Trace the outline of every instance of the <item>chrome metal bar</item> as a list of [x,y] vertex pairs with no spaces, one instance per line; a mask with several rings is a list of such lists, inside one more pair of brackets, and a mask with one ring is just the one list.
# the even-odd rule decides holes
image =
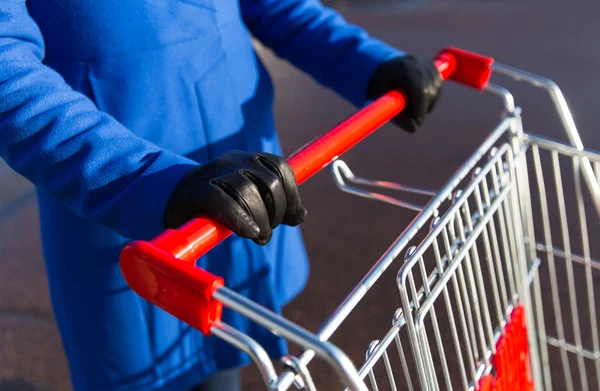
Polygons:
[[[586,257],[572,253],[571,256],[571,260],[576,263],[580,264],[587,267],[588,266],[593,269],[600,271],[600,261],[593,259],[586,259]],[[542,252],[551,253],[555,256],[560,257],[564,259],[567,256],[564,250],[556,248],[550,245],[546,245],[542,243],[536,243],[536,249]]]
[[[600,344],[598,334],[598,320],[596,310],[593,277],[590,262],[591,256],[585,208],[582,191],[578,157],[573,157],[573,169],[574,173],[576,194],[579,216],[580,230],[581,234],[584,258],[586,259],[585,266],[586,283],[588,303],[588,309],[590,316],[590,329],[592,336],[592,341],[594,352],[600,352]],[[596,361],[595,365],[596,369],[596,377],[598,388],[600,390],[600,361]]]
[[[480,359],[474,322],[473,317],[473,311],[471,305],[470,296],[467,291],[467,285],[464,270],[464,266],[461,259],[458,263],[457,274],[465,311],[468,329],[471,339],[471,344],[473,351],[474,360],[477,361]],[[449,229],[451,241],[456,243],[457,239],[453,229]],[[421,327],[423,323],[418,316],[422,314],[417,313],[415,321],[418,327]],[[454,217],[453,221],[456,221],[456,217],[459,212],[457,210],[453,212]],[[429,303],[432,303],[437,298],[437,294],[435,298],[430,298]],[[449,228],[453,228],[454,224],[451,224]],[[422,320],[427,312],[421,316]],[[453,259],[456,260],[456,255],[453,255]],[[439,290],[440,289],[434,289],[437,293]],[[429,305],[426,310],[429,311]]]
[[359,371],[359,378],[364,379],[368,372],[372,370],[375,365],[382,356],[385,351],[391,344],[398,335],[401,329],[406,323],[404,317],[399,315],[395,320],[391,328],[381,341],[378,342],[376,346],[369,350],[370,353],[367,357],[365,362],[362,366]]
[[[547,363],[548,354],[546,344],[542,341],[545,334],[545,328],[539,283],[539,278],[534,279],[533,284],[534,298],[531,297],[531,293],[520,281],[527,282],[527,264],[537,257],[534,246],[535,238],[529,189],[528,171],[525,153],[524,154],[525,141],[520,114],[517,110],[511,113],[512,97],[506,90],[508,97],[505,101],[506,110],[515,119],[511,124],[513,131],[513,145],[515,154],[516,180],[517,185],[512,197],[517,200],[514,209],[506,209],[512,218],[507,217],[511,235],[513,227],[520,232],[516,237],[522,243],[512,248],[515,262],[518,266],[515,270],[520,293],[526,308],[527,324],[532,325],[537,321],[537,339],[532,326],[528,327],[528,337],[531,349],[534,354],[530,355],[534,377],[536,384],[542,385],[542,375],[546,389],[550,390],[549,366],[541,363],[536,351],[539,347],[541,359]],[[545,84],[554,100],[560,115],[569,116],[568,107],[558,105],[558,97],[564,99],[555,85]],[[591,180],[589,162],[583,171],[587,171],[586,180],[590,189],[595,196],[597,201],[600,194],[597,180]],[[496,70],[501,70],[505,73],[527,78],[534,75],[526,74],[510,68],[497,64]],[[575,127],[566,131],[572,130],[576,133]],[[518,223],[522,223],[522,227],[517,227]],[[538,78],[536,82],[545,81]],[[600,211],[597,204],[597,210]]]
[[[506,237],[503,237],[503,241],[508,248],[510,254],[507,259],[506,266],[509,279],[509,283],[513,305],[515,305],[519,299],[521,291],[519,273],[519,263],[521,260],[519,249],[519,245],[521,238],[517,233],[519,227],[515,225],[513,214],[513,209],[515,206],[508,197],[503,201],[498,215],[504,218],[502,222],[506,231]],[[503,180],[502,186],[505,187],[509,181],[512,185],[514,184],[510,181]]]
[[549,336],[547,338],[547,343],[552,346],[556,347],[563,351],[570,353],[575,354],[580,357],[595,361],[596,362],[600,361],[600,354],[586,349],[581,349],[574,345],[566,342],[566,341]]
[[429,369],[426,364],[422,355],[422,350],[418,334],[413,322],[413,310],[414,304],[412,304],[408,296],[409,293],[407,289],[403,286],[398,285],[399,292],[403,308],[403,312],[407,322],[407,327],[410,347],[413,354],[414,360],[416,365],[416,369],[420,385],[423,390],[429,391],[431,378],[426,373]]
[[[485,255],[488,266],[488,271],[492,285],[492,289],[496,313],[503,334],[506,321],[505,315],[503,309],[508,307],[508,302],[506,294],[506,288],[504,282],[504,278],[501,269],[502,260],[499,254],[499,250],[497,242],[497,233],[493,219],[491,219],[487,229],[483,231],[483,235]],[[484,215],[484,211],[480,188],[483,187],[486,194],[486,208],[489,203],[489,193],[482,183],[475,188],[475,197],[477,209],[480,215]],[[501,302],[496,273],[500,276],[500,290],[502,293],[502,305]],[[494,239],[494,251],[492,254],[492,247],[490,243],[490,237]],[[496,170],[492,169],[493,180],[496,180],[494,174]]]
[[[475,242],[471,249],[471,259],[473,260],[474,276],[476,283],[476,296],[481,296],[480,304],[481,306],[482,314],[485,325],[485,330],[487,333],[487,346],[491,347],[492,351],[495,352],[495,342],[493,336],[493,328],[492,328],[490,312],[488,305],[487,293],[485,289],[483,276],[481,268],[481,262],[476,244]],[[462,210],[464,215],[464,219],[467,223],[467,227],[469,231],[469,235],[471,235],[473,231],[473,219],[472,219],[468,204],[464,204]],[[484,236],[487,232],[487,230],[483,230]],[[489,361],[485,364],[491,365]],[[478,186],[475,189],[477,193]],[[463,231],[461,235],[465,235]]]
[[417,333],[420,334],[418,340],[422,347],[422,351],[425,357],[425,361],[424,364],[426,368],[428,378],[430,382],[430,391],[440,391],[439,384],[436,373],[430,345],[425,327],[417,328]]
[[493,83],[489,83],[485,88],[485,90],[498,96],[502,99],[502,102],[507,113],[511,113],[515,111],[516,107],[513,95],[505,88],[501,86],[497,85]]
[[538,270],[541,264],[541,262],[540,258],[536,258],[532,264],[528,272],[527,279],[527,283],[530,287],[531,286],[534,280],[534,279],[538,272]]
[[[530,307],[526,309],[526,319],[528,326],[528,337],[530,341],[530,360],[534,376],[534,381],[547,391],[552,391],[551,373],[549,362],[548,346],[545,342],[546,335],[544,311],[541,292],[539,274],[535,273],[531,280],[531,270],[538,270],[534,263],[539,263],[538,255],[535,246],[536,240],[535,236],[531,190],[531,183],[528,170],[527,153],[530,148],[524,148],[517,157],[521,166],[517,167],[518,195],[521,199],[523,227],[523,242],[526,247],[528,256],[527,263],[532,263],[526,284],[533,289],[533,297],[529,296],[531,289],[527,290]],[[525,134],[521,131],[517,136],[525,143]]]
[[[461,347],[458,336],[457,328],[448,291],[447,286],[444,286],[443,291],[446,310],[450,323],[456,354],[459,364],[461,379],[464,389],[468,389],[468,382]],[[433,242],[433,247],[439,274],[442,275],[441,259],[437,237]],[[439,220],[439,217],[432,222],[432,229]],[[449,386],[448,390],[452,390],[451,384]]]
[[[478,378],[476,371],[473,365],[476,361],[473,356],[472,344],[467,331],[468,327],[465,321],[465,312],[462,307],[461,293],[457,285],[456,270],[460,277],[460,272],[459,268],[464,257],[466,257],[476,239],[487,224],[498,208],[501,202],[508,193],[511,187],[506,187],[503,191],[495,200],[481,222],[476,227],[462,247],[456,255],[456,258],[452,258],[452,252],[450,248],[446,226],[442,230],[448,255],[451,260],[448,267],[444,272],[444,274],[434,288],[430,297],[423,305],[416,317],[416,327],[423,328],[423,320],[429,309],[433,304],[440,291],[444,289],[450,277],[453,283],[457,299],[459,316],[463,327],[463,334],[469,359],[469,368],[471,371],[471,378],[475,385]],[[489,361],[486,351],[491,350],[484,346],[482,354]],[[459,346],[455,332],[454,334],[456,350],[461,351]],[[459,356],[462,362],[462,355]],[[449,314],[452,312],[450,308]],[[449,299],[447,305],[449,304]]]
[[398,353],[401,360],[401,363],[403,370],[404,375],[407,382],[408,390],[410,391],[414,391],[413,384],[412,386],[412,381],[409,370],[408,370],[406,358],[399,336],[395,336],[395,341]]
[[263,380],[268,389],[271,390],[275,380],[277,379],[277,374],[268,355],[261,345],[247,335],[228,325],[219,321],[214,323],[211,329],[212,334],[234,346],[249,355],[252,360],[256,365]]
[[516,233],[516,228],[511,220],[512,220],[512,208],[510,200],[506,199],[502,204],[499,216],[503,216],[505,219],[504,223],[506,228],[507,237],[506,242],[511,254],[508,259],[509,262],[506,262],[507,273],[509,276],[509,284],[511,292],[511,297],[513,305],[515,305],[519,299],[520,292],[521,286],[520,288],[519,268],[520,256],[517,248],[519,244],[514,242],[521,239]]
[[502,64],[495,62],[492,67],[493,71],[506,75],[518,81],[525,81],[537,87],[545,89],[550,95],[556,108],[567,135],[571,143],[578,149],[583,149],[583,144],[580,137],[573,118],[569,109],[566,101],[559,87],[552,80]]
[[372,388],[373,391],[379,391],[379,387],[378,387],[376,379],[373,371],[370,371],[369,374],[369,378]]
[[[453,258],[441,279],[432,290],[430,299],[423,303],[416,322],[421,325],[423,320],[422,318],[430,309],[434,302],[440,294],[443,287],[461,264],[463,259],[467,254],[476,239],[481,233],[483,229],[496,212],[500,205],[511,189],[511,187],[505,187],[498,197],[494,201],[487,211],[482,220],[474,229],[474,231],[465,242],[462,248]],[[416,253],[417,255],[419,253],[418,249]]]
[[[372,388],[373,391],[379,391],[379,390],[373,369],[372,368],[369,372],[369,377]],[[372,353],[376,348],[379,343],[379,341],[375,340],[377,341],[372,341],[368,348],[366,355],[366,360],[367,358],[368,360]]]
[[[475,280],[473,269],[473,262],[472,258],[473,248],[475,246],[476,236],[475,239],[471,245],[468,245],[468,251],[466,252],[464,262],[462,262],[466,267],[466,272],[469,285],[468,287],[471,294],[472,307],[474,308],[475,318],[477,324],[476,328],[479,339],[479,344],[481,356],[488,367],[490,362],[486,361],[485,352],[487,348],[487,343],[485,333],[485,328],[481,308],[481,302]],[[457,211],[457,224],[459,231],[460,241],[466,244],[467,240],[463,223],[463,219],[461,216],[460,209],[464,209],[464,206]],[[484,290],[481,293],[484,300],[487,300]],[[472,232],[469,238],[475,237]],[[469,202],[465,199],[465,203]],[[433,304],[430,308],[433,309]]]
[[395,384],[394,376],[387,352],[384,351],[383,357],[384,363],[384,364],[390,385],[392,391],[397,391],[396,382]]
[[309,332],[292,322],[274,313],[243,296],[223,286],[217,290],[212,296],[228,307],[276,333],[300,345],[311,349],[315,351],[333,367],[342,381],[354,391],[368,391],[366,386],[359,377],[357,371],[349,358],[339,349],[333,345],[325,341],[320,340],[317,336]]
[[335,160],[330,167],[337,186],[342,191],[365,198],[382,202],[418,212],[422,210],[423,206],[400,200],[396,198],[373,192],[356,188],[348,185],[346,181],[355,184],[401,191],[433,197],[435,192],[428,190],[406,186],[400,184],[389,182],[368,180],[356,177],[344,161],[340,160]]
[[[554,104],[569,140],[573,146],[580,150],[584,149],[580,136],[567,103],[560,89],[556,83],[551,80],[501,64],[495,63],[493,66],[493,70],[511,77],[517,80],[521,80],[526,81],[537,87],[545,89],[549,94]],[[597,213],[600,214],[600,185],[594,174],[591,164],[588,158],[584,157],[581,162],[581,166],[583,175],[594,202]]]
[[[429,346],[424,344],[423,335],[419,335],[420,331],[425,331],[423,327],[423,330],[416,329],[416,333],[418,336],[415,341],[415,344],[421,344],[420,352],[421,364],[424,368],[424,372],[422,378],[426,380],[428,383],[427,389],[435,390],[437,381],[435,369],[432,365],[428,365],[431,363]],[[412,271],[408,275],[410,293],[411,291],[413,298],[412,302],[416,312],[420,308],[419,299],[414,281],[414,277]],[[411,248],[407,252],[409,255],[415,248]]]
[[[544,237],[546,244],[552,248],[552,235],[549,217],[549,213],[544,176],[541,163],[540,154],[538,146],[534,143],[532,150],[540,200]],[[560,301],[558,293],[558,286],[554,255],[552,252],[548,252],[547,257],[550,276],[550,280],[552,300],[555,322],[558,334],[560,339],[564,340],[564,329],[560,306]],[[561,359],[568,389],[573,389],[573,383],[568,358],[565,352],[561,350]]]
[[[404,264],[398,274],[398,281],[405,286],[406,278],[406,273],[414,266],[417,261],[431,245],[433,241],[446,227],[450,226],[460,208],[463,204],[472,194],[477,186],[485,177],[490,171],[496,161],[506,154],[510,153],[510,148],[508,144],[504,144],[496,157],[488,162],[478,173],[472,182],[465,188],[444,215],[437,223],[433,230],[428,235],[419,245],[417,249]],[[507,184],[497,195],[492,205],[496,208],[499,202],[503,201],[511,185]],[[448,239],[446,251],[449,260],[453,252],[450,243],[450,238]],[[495,208],[490,207],[484,216],[479,217],[487,221],[491,216],[490,211]]]
[[[536,306],[536,324],[532,325],[537,329],[541,357],[540,358],[541,363],[540,364],[543,369],[543,377],[544,385],[543,389],[546,391],[551,391],[552,387],[550,363],[550,359],[548,351],[548,347],[546,343],[544,343],[546,340],[545,321],[543,311],[543,304],[541,290],[539,273],[534,273],[533,282],[533,287]],[[537,269],[541,263],[538,259]]]
[[[515,157],[511,154],[507,154],[507,160],[509,177],[513,187],[510,192],[510,197],[512,201],[512,207],[510,211],[513,221],[513,228],[515,231],[517,240],[515,242],[519,255],[517,259],[519,272],[519,278],[522,289],[519,293],[521,303],[523,303],[525,311],[526,324],[535,326],[533,304],[529,287],[527,284],[528,268],[528,259],[526,249],[529,253],[529,257],[534,257],[536,254],[532,247],[535,242],[533,235],[533,222],[531,214],[531,203],[529,189],[529,181],[524,151],[523,150]],[[542,366],[538,354],[530,354],[529,357],[534,380],[538,384],[542,384]],[[531,351],[536,352],[540,351],[537,336],[534,327],[527,327],[528,340]],[[525,188],[526,199],[519,199],[522,194],[521,189]],[[519,161],[515,161],[518,157]]]
[[[525,140],[520,113],[515,110],[513,96],[505,89],[495,87],[497,94],[503,96],[506,114],[512,117],[511,125],[513,149],[519,161],[517,172],[517,177],[519,200],[521,207],[521,217],[523,224],[523,243],[530,260],[536,257],[534,245],[535,241],[529,186],[528,171],[524,150]],[[530,355],[535,383],[541,385],[542,375],[544,380],[545,390],[551,391],[550,371],[548,360],[547,346],[544,342],[545,334],[545,328],[539,281],[539,277],[534,280],[534,299],[527,297],[526,301],[531,303],[531,307],[535,306],[535,317],[538,323],[536,327],[539,341],[536,341],[532,325],[528,329],[528,335],[533,353]],[[535,322],[532,307],[527,312],[528,323]],[[545,366],[537,358],[535,346],[539,346],[541,359]]]
[[316,391],[316,387],[308,369],[305,365],[303,365],[297,357],[291,356],[287,356],[283,358],[283,362],[286,367],[290,368],[293,372],[297,374],[299,378],[302,383],[302,389],[309,391]]
[[[439,354],[442,362],[442,366],[444,378],[447,386],[447,389],[452,390],[449,372],[442,340],[436,313],[433,307],[431,313],[432,315],[432,321],[434,332],[436,342]],[[423,281],[428,281],[427,275],[422,256],[419,262],[419,266],[421,273]],[[424,284],[425,294],[426,292],[426,297],[430,295],[430,291],[429,284]]]
[[[519,195],[527,198],[524,203],[527,208],[527,214],[521,217],[527,220],[526,228],[527,244],[529,252],[529,261],[534,262],[530,267],[528,279],[528,284],[533,290],[532,307],[529,311],[528,324],[528,335],[531,336],[533,329],[537,330],[537,346],[531,346],[531,361],[534,371],[536,364],[538,369],[534,372],[535,376],[534,381],[540,385],[543,378],[543,388],[547,391],[552,391],[552,382],[550,368],[550,358],[548,352],[548,345],[545,343],[546,339],[546,327],[540,282],[540,277],[537,269],[541,262],[538,256],[536,248],[536,242],[533,224],[533,208],[531,200],[531,186],[526,160],[528,151],[524,151],[519,158],[521,159],[522,169],[525,172],[522,184],[519,189]],[[521,191],[523,185],[527,191]],[[539,350],[539,360],[536,354]],[[533,278],[530,277],[533,270]],[[524,138],[524,134],[520,135]]]
[[600,161],[600,152],[587,149],[583,150],[579,150],[572,146],[559,141],[554,140],[535,134],[526,133],[524,136],[524,140],[529,144],[534,144],[543,149],[551,151],[554,150],[563,155],[571,156],[586,157],[595,162]]
[[401,363],[403,370],[404,375],[407,382],[408,388],[409,391],[414,391],[410,374],[409,370],[408,370],[406,358],[403,349],[399,336],[396,336],[395,339],[396,345],[400,359],[401,359]]
[[[561,224],[561,229],[566,257],[565,259],[567,272],[567,280],[569,288],[569,295],[572,319],[573,331],[576,344],[579,348],[582,348],[581,329],[579,319],[579,313],[577,305],[577,301],[573,268],[570,255],[571,251],[570,235],[566,210],[563,185],[558,152],[552,150],[552,158],[556,191],[556,195],[558,199],[559,212]],[[579,356],[578,362],[580,378],[583,389],[587,389],[587,376],[583,359]]]
[[[426,282],[427,283],[427,287],[431,288],[435,284],[436,284],[439,279],[439,277],[443,272],[444,267],[448,264],[448,260],[445,258],[442,260],[440,260],[439,268],[437,268],[431,272]],[[426,294],[425,290],[425,286],[422,286],[417,292],[417,296],[420,303],[423,300]],[[460,242],[457,242],[452,245],[452,251],[456,252],[460,246]],[[474,220],[478,220],[480,217],[477,213],[474,217]],[[432,220],[439,219],[437,217]]]
[[[516,292],[516,286],[514,280],[514,274],[512,265],[515,254],[514,253],[514,247],[509,241],[505,214],[505,210],[508,210],[508,201],[504,201],[499,208],[497,219],[500,227],[501,240],[503,253],[503,258],[505,262],[506,274],[508,281],[508,287],[510,296],[507,296],[507,300],[514,303],[514,299]],[[492,173],[494,190],[497,194],[500,190],[500,184],[499,179],[503,169],[500,161],[496,166],[492,168]],[[484,194],[486,203],[489,207],[491,203],[487,183],[483,180]],[[498,262],[498,272],[502,277],[501,281],[504,281],[504,275],[501,266],[503,262]],[[497,235],[493,235],[494,247],[498,247],[498,239]],[[508,319],[509,314],[505,312],[504,318]],[[508,305],[505,305],[504,309],[508,309]],[[491,222],[493,225],[493,218]]]
[[[403,373],[407,383],[409,391],[414,391],[411,377],[403,347],[398,332],[394,337],[394,339],[403,370]],[[402,310],[398,309],[394,314],[393,325],[397,324],[401,321],[403,321],[399,324],[405,325],[405,320],[402,314]],[[398,331],[401,327],[403,326],[399,326]]]
[[[469,337],[469,332],[463,307],[463,300],[462,300],[457,276],[453,270],[446,269],[442,279],[446,279],[451,277],[454,292],[456,300],[458,313],[462,331],[465,346],[467,354],[467,367],[470,372],[472,380],[476,376],[475,371],[475,359],[473,351],[474,348]],[[443,238],[446,251],[447,257],[451,264],[457,265],[454,259],[450,246],[448,230],[446,226],[443,226],[442,233]],[[440,285],[436,285],[437,288]]]
[[[438,222],[437,224],[440,224],[444,226],[443,230],[445,235],[446,235],[445,239],[447,251],[451,258],[453,252],[447,232],[446,227],[449,226],[452,228],[452,224],[448,225],[448,219],[450,219],[449,215],[456,212],[451,209],[445,213],[445,217],[447,221],[442,224]],[[463,332],[465,332],[468,328],[465,323],[464,319],[464,315],[465,311],[464,312],[461,307],[458,311],[462,318],[461,320],[463,323]],[[460,298],[460,292],[457,286],[455,286],[457,294],[459,307],[463,301]],[[468,334],[465,334],[465,343],[470,345]],[[422,248],[426,248],[428,245],[427,243],[426,245],[427,239],[422,244]],[[472,350],[470,346],[467,350],[472,357]],[[403,268],[406,272],[408,276],[407,263]],[[413,254],[412,259],[414,260],[419,259]],[[499,197],[500,200],[507,195],[505,194]],[[468,360],[470,364],[474,363],[474,360]],[[505,151],[509,150],[508,146],[506,146]],[[476,374],[472,371],[473,378]],[[457,202],[456,205],[460,205],[460,202]],[[447,276],[448,271],[444,272]],[[428,302],[432,302],[429,299]],[[435,234],[432,235],[435,237]],[[410,323],[409,328],[410,330]],[[454,240],[451,241],[454,242]],[[489,172],[489,167],[488,170]],[[404,296],[406,295],[401,295]]]
[[[541,312],[541,307],[534,313],[534,304],[527,280],[529,260],[537,256],[533,247],[535,242],[531,201],[531,197],[529,189],[530,184],[526,157],[527,147],[522,140],[523,133],[520,113],[514,112],[516,128],[513,129],[513,154],[507,154],[507,158],[502,168],[501,177],[502,182],[508,180],[512,185],[510,196],[504,201],[509,236],[513,253],[513,270],[515,274],[515,282],[518,293],[518,301],[524,306],[527,326],[527,335],[530,351],[529,360],[535,384],[542,385],[544,373],[539,353],[540,346],[543,351],[547,345],[540,343],[538,335],[545,334],[543,322],[538,324],[535,329],[535,316]],[[513,300],[516,305],[517,300]]]

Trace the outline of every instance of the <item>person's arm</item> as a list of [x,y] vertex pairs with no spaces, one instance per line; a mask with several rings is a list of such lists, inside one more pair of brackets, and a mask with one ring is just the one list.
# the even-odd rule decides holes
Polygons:
[[339,13],[322,5],[318,0],[241,0],[242,15],[246,25],[253,35],[266,46],[272,49],[276,55],[289,61],[297,67],[310,75],[323,85],[330,88],[355,105],[361,107],[368,101],[367,94],[369,80],[379,66],[386,61],[406,54],[369,35],[364,29],[348,23]]
[[364,29],[348,23],[335,11],[322,5],[319,0],[242,0],[242,13],[244,20],[252,34],[281,57],[286,59],[310,75],[323,85],[332,89],[355,105],[360,107],[391,90],[402,90],[408,97],[404,111],[393,119],[394,124],[411,133],[417,131],[434,108],[441,92],[442,80],[432,61],[416,57],[394,48],[379,40],[369,36]]
[[[112,228],[122,235],[134,239],[148,239],[164,230],[163,214],[170,194],[181,178],[196,164],[192,161],[163,149],[136,136],[113,118],[97,109],[93,102],[83,95],[75,91],[52,69],[42,64],[44,49],[41,33],[26,9],[25,0],[3,0],[0,4],[0,155],[12,169],[24,176],[42,190],[62,201],[79,215]],[[59,220],[56,229],[61,229]]]

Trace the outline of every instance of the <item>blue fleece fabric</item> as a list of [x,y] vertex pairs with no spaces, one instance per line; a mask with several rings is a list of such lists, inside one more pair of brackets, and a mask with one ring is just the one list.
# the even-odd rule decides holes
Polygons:
[[[162,231],[162,212],[172,188],[190,167],[234,149],[282,154],[273,119],[273,85],[251,42],[252,34],[275,52],[355,104],[364,105],[367,81],[380,62],[403,53],[373,38],[315,0],[20,0],[0,1],[0,155],[12,168],[35,184],[39,203],[43,246],[53,307],[68,358],[74,390],[185,390],[218,370],[247,364],[247,356],[214,337],[204,338],[200,333],[138,297],[124,282],[118,264],[119,252],[130,239],[149,239]],[[308,273],[307,257],[299,228],[279,227],[265,248],[233,236],[197,263],[224,278],[228,286],[277,312],[303,289]],[[259,341],[274,358],[286,353],[286,343],[241,317],[226,310],[224,320]]]

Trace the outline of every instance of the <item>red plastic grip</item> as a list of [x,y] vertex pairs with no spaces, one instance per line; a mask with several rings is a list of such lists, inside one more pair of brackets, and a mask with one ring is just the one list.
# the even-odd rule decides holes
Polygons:
[[[220,319],[221,305],[211,297],[215,290],[224,284],[222,279],[196,267],[194,262],[232,234],[227,228],[206,218],[198,217],[175,230],[171,229],[165,231],[150,242],[136,241],[128,245],[121,253],[120,261],[122,272],[129,286],[142,297],[208,335],[212,321]],[[298,185],[302,183],[390,120],[402,111],[405,105],[405,97],[403,93],[393,91],[386,94],[338,125],[327,133],[317,138],[292,155],[288,161],[293,169]],[[456,73],[458,63],[454,49],[449,49],[441,52],[434,61],[443,78],[447,79]]]
[[212,298],[214,292],[224,284],[223,279],[189,263],[183,262],[159,248],[153,243],[142,241],[136,241],[125,247],[121,255],[121,270],[131,288],[139,295],[153,304],[174,315],[206,335],[210,335],[210,329],[214,321],[221,319],[222,309],[222,304]]
[[405,98],[402,92],[390,92],[355,114],[326,133],[312,141],[289,157],[288,161],[294,170],[298,185],[302,183],[333,161],[402,111],[405,105]]
[[449,75],[449,79],[474,88],[482,90],[488,84],[492,71],[492,66],[494,62],[493,58],[477,54],[461,49],[454,47],[448,47],[439,52],[438,57],[449,56],[453,57],[455,62],[456,67],[454,71]]

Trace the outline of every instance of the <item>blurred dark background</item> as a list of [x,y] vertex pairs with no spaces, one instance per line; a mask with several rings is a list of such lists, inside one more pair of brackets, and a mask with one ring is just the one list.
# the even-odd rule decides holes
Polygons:
[[[574,2],[549,0],[323,0],[326,4],[338,8],[351,21],[365,27],[372,34],[406,51],[430,57],[444,46],[453,45],[492,56],[501,62],[549,77],[561,86],[572,109],[584,143],[592,149],[600,149],[600,136],[596,129],[600,121],[597,115],[600,57],[598,50],[600,3],[590,0]],[[70,390],[67,367],[51,310],[38,233],[37,209],[32,186],[0,161],[0,349],[0,390]],[[285,310],[286,316],[310,330],[315,330],[414,217],[414,213],[339,193],[326,169],[303,186],[302,193],[310,215],[303,228],[312,264],[311,278],[305,292]],[[418,134],[409,135],[388,124],[344,158],[359,176],[439,189],[462,162],[486,136],[501,116],[499,99],[453,85],[448,85],[436,110]],[[268,50],[260,48],[261,54],[266,61],[276,85],[276,111],[278,127],[286,155],[354,112],[354,108],[331,92],[319,86],[288,64],[277,59]],[[336,334],[334,341],[354,358],[362,358],[367,347],[364,341],[381,337],[390,325],[391,314],[383,313],[380,304],[398,300],[393,280],[397,267],[382,282],[390,287],[375,290],[356,315],[350,318],[351,324]],[[524,112],[524,120],[528,131],[565,140],[549,101],[540,91],[508,82]],[[254,370],[247,370],[245,379],[249,390],[261,390]],[[318,377],[325,390],[334,389],[336,383],[325,373]]]

